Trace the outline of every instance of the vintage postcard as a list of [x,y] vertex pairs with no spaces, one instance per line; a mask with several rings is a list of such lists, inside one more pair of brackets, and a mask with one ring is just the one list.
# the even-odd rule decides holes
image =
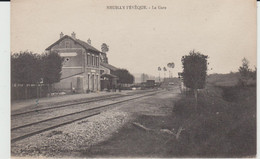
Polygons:
[[12,158],[82,158],[117,157],[180,158],[187,157],[191,158],[244,157],[256,157],[256,83],[257,62],[256,58],[257,40],[257,27],[256,23],[257,5],[255,0],[195,0],[96,0],[11,0],[11,50],[10,54],[11,64],[11,100],[10,149]]

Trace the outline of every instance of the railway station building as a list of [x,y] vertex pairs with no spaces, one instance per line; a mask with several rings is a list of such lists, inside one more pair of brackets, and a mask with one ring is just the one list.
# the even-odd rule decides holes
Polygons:
[[90,39],[86,42],[76,38],[76,34],[74,32],[70,35],[64,35],[61,31],[60,38],[55,42],[45,49],[46,52],[50,52],[54,51],[59,53],[60,56],[64,58],[63,66],[62,67],[61,78],[60,82],[54,84],[53,88],[60,91],[71,92],[84,93],[100,91],[101,89],[101,85],[104,86],[107,81],[116,83],[117,77],[111,74],[118,68],[108,64],[108,59],[105,53],[100,51],[91,45],[91,41]]
[[46,49],[45,51],[54,51],[58,52],[60,56],[64,58],[62,70],[61,81],[53,85],[55,90],[70,91],[81,93],[95,91],[100,91],[100,51],[92,46],[91,45],[91,41],[85,42],[76,38],[76,34],[73,32],[71,36],[65,35],[62,33],[60,34],[60,38]]

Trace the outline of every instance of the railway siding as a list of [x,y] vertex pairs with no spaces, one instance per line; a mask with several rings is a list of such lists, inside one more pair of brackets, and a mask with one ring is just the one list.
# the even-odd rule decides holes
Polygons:
[[[17,140],[22,140],[33,135],[59,127],[82,119],[87,118],[90,116],[96,115],[109,108],[112,106],[125,102],[151,95],[158,93],[158,91],[154,91],[150,92],[150,91],[143,94],[139,95],[139,93],[130,95],[122,99],[118,100],[118,98],[116,98],[116,100],[112,98],[112,103],[110,100],[109,102],[105,104],[97,105],[87,109],[83,107],[75,107],[81,109],[81,110],[76,109],[76,111],[72,108],[68,110],[67,109],[63,109],[63,113],[65,112],[66,114],[60,114],[60,111],[55,111],[53,115],[53,113],[51,113],[51,118],[50,115],[45,113],[39,114],[36,114],[34,118],[31,117],[33,116],[27,116],[27,118],[23,118],[19,116],[15,119],[12,120],[11,138],[11,142],[13,143],[19,141]],[[42,118],[38,119],[40,115],[44,118]],[[24,119],[27,119],[27,122],[24,122]],[[18,123],[20,123],[18,125],[14,125]],[[35,122],[30,122],[30,121],[34,121]],[[72,112],[69,111],[74,111]]]
[[135,93],[133,93],[126,95],[107,97],[109,98],[100,98],[97,100],[93,102],[88,102],[89,100],[85,102],[76,102],[76,104],[71,103],[67,104],[66,103],[64,107],[60,107],[60,104],[57,108],[54,104],[52,108],[53,109],[49,109],[45,110],[45,108],[41,108],[37,109],[40,111],[29,111],[29,113],[24,114],[16,116],[12,116],[11,121],[11,127],[12,129],[20,126],[23,125],[29,124],[33,122],[37,122],[51,118],[77,112],[82,111],[89,109],[94,109],[102,105],[106,105],[123,100],[131,99],[134,95],[137,95],[141,93],[139,92]]

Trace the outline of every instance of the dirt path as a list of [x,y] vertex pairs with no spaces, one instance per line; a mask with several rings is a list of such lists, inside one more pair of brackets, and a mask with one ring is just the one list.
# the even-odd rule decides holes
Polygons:
[[[173,124],[172,120],[174,120],[172,114],[172,109],[175,101],[180,98],[179,90],[175,89],[149,98],[144,99],[134,103],[128,103],[117,108],[117,111],[121,111],[126,112],[131,114],[131,120],[124,125],[121,129],[112,135],[112,137],[105,141],[93,146],[86,151],[81,152],[80,157],[168,157],[167,154],[168,148],[164,149],[164,144],[173,138],[174,135],[163,132],[169,130],[176,134],[176,128]],[[137,123],[146,128],[152,131],[146,131],[132,123]]]

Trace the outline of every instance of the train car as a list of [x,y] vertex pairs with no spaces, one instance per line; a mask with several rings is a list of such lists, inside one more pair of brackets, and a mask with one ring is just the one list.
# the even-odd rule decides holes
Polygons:
[[155,88],[156,86],[155,80],[147,80],[146,82],[142,82],[141,85],[141,89],[144,89]]
[[155,86],[155,80],[147,80],[146,83],[146,87],[150,88],[154,88]]

